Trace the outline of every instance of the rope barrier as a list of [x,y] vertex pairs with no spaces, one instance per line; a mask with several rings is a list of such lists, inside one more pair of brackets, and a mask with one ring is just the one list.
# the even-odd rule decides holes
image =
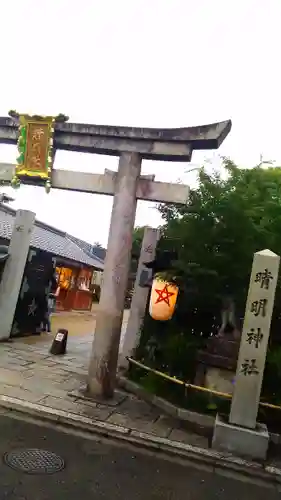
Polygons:
[[[183,386],[188,389],[193,389],[198,391],[205,392],[222,397],[228,399],[232,399],[232,395],[228,393],[224,393],[222,392],[188,383],[164,373],[149,367],[132,358],[128,357],[126,359],[132,364],[144,369],[149,372],[153,373],[165,379],[175,383],[179,385]],[[264,402],[259,402],[260,406],[273,409],[281,410],[281,406],[276,405]]]

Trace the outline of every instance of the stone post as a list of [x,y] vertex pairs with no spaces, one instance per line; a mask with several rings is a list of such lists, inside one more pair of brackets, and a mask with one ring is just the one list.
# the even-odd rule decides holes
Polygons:
[[256,419],[258,411],[269,336],[276,287],[278,276],[280,257],[269,250],[256,252],[254,256],[249,289],[242,333],[235,380],[235,384],[230,413],[229,422],[233,424],[255,429],[256,425]]
[[253,262],[241,340],[236,373],[235,383],[230,412],[229,423],[217,414],[213,437],[212,446],[217,449],[223,449],[229,452],[257,459],[265,459],[267,454],[269,435],[266,425],[257,423],[257,417],[268,343],[276,288],[278,276],[280,257],[269,250],[264,250],[254,254]]
[[35,219],[35,213],[23,210],[17,210],[14,227],[9,246],[9,256],[5,265],[0,285],[0,340],[4,340],[10,337],[15,312],[27,258]]
[[141,171],[141,156],[137,153],[123,153],[120,157],[118,172],[116,177],[115,192],[104,271],[102,287],[90,362],[88,376],[87,391],[90,395],[105,398],[111,398],[114,393],[120,339],[125,297],[130,265],[132,241],[132,236],[135,218],[137,200],[136,196],[137,184]]
[[138,267],[134,288],[133,298],[132,299],[129,318],[123,342],[121,340],[119,358],[119,368],[125,369],[128,365],[127,356],[132,356],[134,351],[138,344],[139,340],[140,332],[146,307],[148,296],[150,289],[147,285],[147,287],[140,286],[140,284],[142,273],[146,271],[151,273],[152,272],[145,268],[144,263],[154,260],[156,251],[157,242],[159,238],[159,230],[149,227],[145,227]]

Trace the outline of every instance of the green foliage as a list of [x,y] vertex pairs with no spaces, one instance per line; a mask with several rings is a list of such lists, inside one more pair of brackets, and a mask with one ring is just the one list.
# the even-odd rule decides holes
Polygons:
[[[182,379],[192,381],[196,370],[196,353],[210,334],[217,334],[221,323],[221,311],[222,297],[231,296],[234,300],[238,318],[243,319],[245,303],[254,252],[268,248],[279,255],[281,251],[281,168],[266,168],[240,169],[228,159],[224,159],[224,176],[217,173],[208,174],[203,167],[199,173],[197,188],[191,191],[188,203],[184,206],[161,205],[159,209],[165,222],[162,237],[159,244],[160,249],[177,250],[179,259],[174,264],[173,275],[180,288],[180,292],[175,314],[169,322],[155,322],[147,315],[143,326],[140,345],[135,356],[148,365]],[[268,356],[263,390],[265,398],[281,402],[281,348],[275,349],[280,341],[281,289],[279,278],[271,332],[271,344]],[[207,398],[206,405],[218,405],[217,401]]]
[[179,258],[176,267],[179,282],[184,289],[192,289],[197,303],[210,302],[211,296],[215,299],[227,294],[233,295],[236,299],[238,306],[243,307],[248,286],[249,276],[254,252],[267,248],[280,254],[281,242],[281,168],[264,168],[259,167],[249,170],[241,170],[229,160],[225,160],[224,165],[228,173],[226,181],[218,174],[208,175],[204,169],[200,171],[198,188],[192,191],[188,204],[182,208],[161,206],[160,210],[166,222],[164,237],[168,246],[170,240],[179,253]]
[[134,230],[133,234],[132,247],[132,255],[131,272],[136,273],[137,271],[138,261],[140,254],[142,242],[144,234],[144,227],[136,227]]
[[136,227],[133,232],[132,245],[132,256],[129,276],[127,285],[127,289],[125,303],[125,308],[130,308],[134,285],[137,272],[138,264],[144,232],[144,227]]
[[134,228],[133,237],[132,250],[132,254],[137,258],[139,257],[142,241],[144,234],[145,227],[143,226],[138,226]]
[[272,346],[268,349],[267,358],[263,383],[262,393],[264,401],[274,403],[272,404],[281,405],[281,346],[277,343]]
[[147,311],[145,316],[140,343],[136,352],[136,358],[140,360],[145,364],[176,377],[184,381],[191,381],[194,379],[196,367],[196,357],[198,349],[203,346],[203,337],[194,335],[192,331],[188,329],[187,325],[183,325],[182,317],[179,310],[170,321],[164,322],[154,321],[150,316]]

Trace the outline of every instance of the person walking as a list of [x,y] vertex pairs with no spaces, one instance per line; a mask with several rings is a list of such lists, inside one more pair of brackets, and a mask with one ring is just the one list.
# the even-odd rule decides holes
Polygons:
[[56,301],[58,296],[60,292],[60,286],[56,284],[58,283],[57,282],[55,278],[53,278],[50,292],[47,299],[47,306],[45,316],[45,318],[42,330],[46,332],[51,333],[51,314],[55,311]]

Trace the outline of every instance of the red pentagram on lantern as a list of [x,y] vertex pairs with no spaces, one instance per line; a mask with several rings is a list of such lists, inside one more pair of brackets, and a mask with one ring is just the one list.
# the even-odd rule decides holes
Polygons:
[[173,292],[169,292],[167,286],[166,284],[165,286],[162,290],[158,289],[155,289],[155,291],[158,295],[158,297],[155,303],[156,304],[157,304],[163,301],[164,302],[169,306],[170,306],[169,300],[170,299],[168,298],[176,294]]

